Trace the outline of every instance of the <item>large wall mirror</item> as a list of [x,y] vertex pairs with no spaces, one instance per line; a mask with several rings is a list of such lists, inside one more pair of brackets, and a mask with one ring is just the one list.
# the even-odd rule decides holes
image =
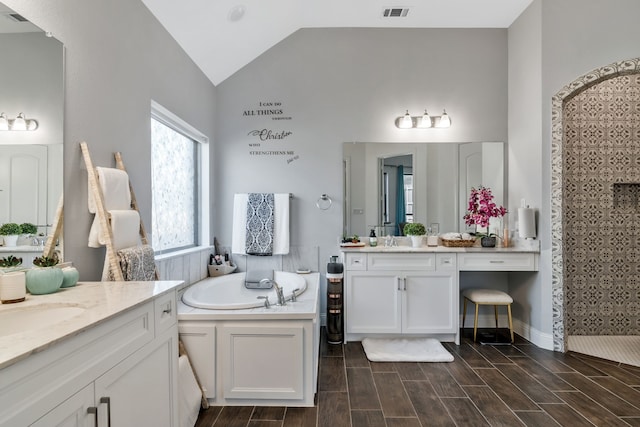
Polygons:
[[[28,17],[21,16],[0,2],[0,49],[2,60],[0,67],[0,112],[4,113],[10,124],[21,112],[27,120],[36,120],[37,130],[0,130],[0,222],[31,223],[38,226],[38,232],[46,235],[50,233],[58,206],[62,199],[63,181],[63,83],[64,75],[63,44],[28,21]],[[22,240],[19,244],[24,245],[33,243]],[[4,122],[0,118],[0,129]]]
[[491,188],[497,203],[506,206],[505,144],[501,142],[449,143],[348,143],[343,144],[344,186],[345,204],[343,234],[366,236],[374,226],[379,234],[401,235],[401,222],[420,222],[428,226],[438,224],[439,232],[460,231],[473,231],[466,226],[462,218],[466,211],[469,192],[472,187],[484,186]]

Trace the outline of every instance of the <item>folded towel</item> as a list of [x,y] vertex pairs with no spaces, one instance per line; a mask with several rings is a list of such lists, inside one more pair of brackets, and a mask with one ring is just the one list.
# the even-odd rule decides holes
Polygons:
[[[110,223],[112,231],[114,250],[117,250],[138,245],[139,241],[140,217],[137,211],[129,209],[130,210],[112,210],[108,211],[111,218]],[[89,247],[99,247],[106,244],[106,240],[101,231],[99,221],[95,218],[89,233]]]
[[[274,196],[275,209],[274,214],[273,246],[272,253],[274,255],[289,254],[289,209],[290,197],[288,193],[276,193]],[[246,227],[248,195],[246,192],[242,194],[235,194],[233,208],[232,239],[232,253],[241,254],[246,254]]]
[[[98,183],[103,195],[105,210],[109,212],[125,210],[131,210],[131,196],[128,175],[125,171],[113,168],[96,167],[96,171],[98,176]],[[90,230],[88,242],[88,247],[99,247],[107,243],[102,236],[99,218],[95,216]],[[91,213],[96,213],[96,204],[90,187],[89,189],[88,208]],[[137,241],[132,244],[125,240],[123,247],[128,247],[137,244]],[[138,228],[136,228],[134,236],[138,237],[139,223],[138,217]]]
[[[123,276],[125,281],[151,281],[155,280],[155,263],[154,252],[151,246],[147,245],[143,245],[119,250],[117,254]],[[110,271],[109,280],[114,280],[113,276]]]
[[[117,209],[130,209],[131,201],[131,197],[129,185],[129,180],[127,172],[119,169],[113,168],[95,167],[98,178],[98,183],[102,191],[106,210]],[[96,213],[96,206],[91,187],[89,187],[88,202],[88,208],[90,213]]]
[[274,224],[274,212],[275,208],[274,201],[274,195],[271,193],[250,193],[248,196],[247,208],[246,231],[246,253],[249,255],[271,255],[273,250]]

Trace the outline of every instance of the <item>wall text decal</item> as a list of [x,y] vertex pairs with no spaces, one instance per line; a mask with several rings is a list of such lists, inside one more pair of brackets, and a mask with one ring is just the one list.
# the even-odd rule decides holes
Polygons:
[[[289,164],[299,159],[299,155],[296,154],[294,150],[288,150],[281,147],[276,148],[271,144],[277,144],[294,134],[291,130],[276,130],[270,129],[267,127],[251,130],[246,135],[253,138],[248,144],[249,149],[248,154],[251,156],[264,156],[268,157],[279,156],[287,156],[286,162]],[[277,101],[259,101],[255,107],[243,110],[242,116],[251,119],[257,119],[262,121],[266,118],[270,118],[273,120],[292,120],[291,116],[285,115],[285,110],[281,102]]]

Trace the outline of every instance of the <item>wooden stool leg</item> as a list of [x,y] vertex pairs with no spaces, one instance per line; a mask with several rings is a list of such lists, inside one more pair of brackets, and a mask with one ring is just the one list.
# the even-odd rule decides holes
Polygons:
[[476,301],[475,304],[475,313],[474,324],[473,341],[476,342],[477,329],[478,319],[479,304]]
[[507,305],[508,311],[508,317],[509,325],[511,340],[512,344],[514,341],[514,335],[512,321],[511,304],[509,304]]
[[467,305],[467,299],[468,298],[464,297],[463,302],[463,310],[462,325],[462,329],[464,329],[465,321],[466,317]]
[[497,330],[498,328],[498,306],[496,305],[494,305],[494,310],[495,322],[495,326]]

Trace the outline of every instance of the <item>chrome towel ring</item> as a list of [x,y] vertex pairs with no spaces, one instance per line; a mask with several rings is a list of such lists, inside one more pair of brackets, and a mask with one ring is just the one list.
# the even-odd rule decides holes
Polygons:
[[316,205],[319,209],[324,210],[326,210],[330,208],[332,204],[332,199],[326,194],[322,194],[320,198],[316,201]]

